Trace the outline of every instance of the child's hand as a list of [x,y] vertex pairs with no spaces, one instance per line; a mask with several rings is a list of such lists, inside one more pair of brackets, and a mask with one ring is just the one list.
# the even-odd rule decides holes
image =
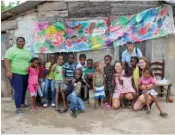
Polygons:
[[145,84],[144,86],[143,84],[141,87],[142,90],[145,90],[146,88]]

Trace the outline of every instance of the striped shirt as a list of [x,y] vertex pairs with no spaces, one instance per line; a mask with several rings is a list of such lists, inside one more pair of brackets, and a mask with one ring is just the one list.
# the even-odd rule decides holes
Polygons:
[[65,63],[63,67],[63,68],[65,72],[65,77],[69,79],[72,79],[74,76],[74,72],[76,68],[76,64],[74,63],[70,65],[68,64],[70,63]]

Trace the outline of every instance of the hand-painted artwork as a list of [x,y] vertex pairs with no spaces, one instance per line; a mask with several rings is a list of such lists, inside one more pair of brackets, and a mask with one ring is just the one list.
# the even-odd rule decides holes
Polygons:
[[48,22],[38,22],[35,26],[35,38],[36,42],[35,47],[35,53],[43,53],[66,52],[70,52],[85,51],[99,49],[126,44],[128,42],[140,42],[146,40],[164,36],[173,33],[174,27],[172,12],[172,7],[167,5],[163,5],[159,7],[146,10],[138,14],[130,16],[123,16],[116,18],[114,17],[106,18],[102,20],[98,20],[76,21],[61,21],[52,23]]

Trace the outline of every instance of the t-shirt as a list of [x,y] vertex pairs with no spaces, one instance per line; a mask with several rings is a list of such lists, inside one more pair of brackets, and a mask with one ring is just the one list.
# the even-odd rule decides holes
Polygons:
[[[52,67],[50,67],[51,66],[51,62],[46,63],[45,68],[46,70],[50,70],[50,71],[48,71],[48,73],[46,77],[47,79],[51,80],[54,79],[54,71],[53,71],[53,68],[56,66],[56,64],[53,64]],[[51,69],[50,69],[51,68]]]
[[63,66],[57,65],[55,69],[54,76],[55,76],[55,80],[63,81]]
[[136,89],[137,88],[138,89],[139,80],[140,78],[139,73],[139,69],[137,65],[133,72],[133,77]]
[[42,79],[44,74],[44,66],[42,64],[39,68],[39,72],[38,77],[40,79]]
[[31,67],[30,66],[28,70],[29,76],[28,83],[31,84],[38,84],[38,72],[36,68]]
[[133,51],[130,55],[126,49],[122,54],[122,62],[127,62],[130,67],[131,67],[130,60],[132,56],[138,56],[136,57],[141,58],[142,57],[142,53],[140,49],[138,47],[137,49],[137,53],[136,55],[136,50],[135,47]]
[[74,72],[76,68],[76,64],[74,63],[73,62],[70,66],[69,63],[65,63],[63,67],[63,68],[65,72],[65,77],[69,78],[67,79],[72,79],[74,76]]
[[148,85],[152,84],[155,85],[156,83],[156,79],[154,77],[150,77],[147,79],[146,79],[143,77],[142,76],[139,82],[140,85]]
[[26,75],[28,74],[27,69],[30,63],[30,61],[32,57],[28,49],[25,48],[21,49],[16,46],[9,48],[5,54],[5,58],[10,60],[11,62],[10,61],[11,72],[14,73],[22,75]]
[[82,71],[83,73],[86,67],[86,62],[84,66],[80,63],[77,63],[79,64],[75,67],[78,69],[81,69]]
[[84,76],[88,74],[91,74],[95,72],[96,71],[95,68],[91,67],[93,68],[90,68],[86,67],[83,74],[84,74]]

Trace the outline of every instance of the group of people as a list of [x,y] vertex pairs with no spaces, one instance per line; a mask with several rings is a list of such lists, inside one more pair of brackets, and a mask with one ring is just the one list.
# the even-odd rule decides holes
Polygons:
[[[7,71],[7,75],[14,90],[14,99],[17,110],[16,111],[19,116],[23,114],[22,108],[26,107],[25,103],[25,97],[26,91],[28,88],[31,98],[31,106],[30,110],[34,113],[37,109],[36,104],[36,98],[38,94],[44,107],[47,107],[49,102],[48,95],[50,87],[51,91],[51,105],[60,113],[67,112],[70,107],[72,117],[77,117],[77,111],[81,112],[85,112],[85,104],[88,103],[90,98],[89,93],[90,91],[94,93],[94,108],[116,109],[126,106],[131,107],[135,111],[141,110],[145,105],[147,110],[147,114],[151,114],[151,106],[155,103],[160,112],[160,116],[164,117],[168,115],[167,113],[163,112],[159,104],[157,96],[158,95],[154,88],[156,84],[156,80],[148,61],[147,58],[143,57],[140,49],[135,47],[132,43],[127,43],[127,49],[122,54],[122,61],[117,61],[112,65],[112,57],[107,54],[104,58],[105,67],[101,62],[95,62],[91,59],[87,59],[85,54],[79,54],[79,62],[77,65],[74,61],[74,54],[72,53],[68,54],[68,61],[66,64],[64,61],[63,55],[59,55],[56,61],[56,56],[52,54],[50,55],[49,60],[45,65],[42,65],[41,59],[34,57],[33,59],[28,50],[24,48],[25,40],[22,36],[17,38],[16,46],[9,48],[5,55],[5,64]],[[59,106],[60,96],[61,95],[63,102],[63,110],[61,110]]]

